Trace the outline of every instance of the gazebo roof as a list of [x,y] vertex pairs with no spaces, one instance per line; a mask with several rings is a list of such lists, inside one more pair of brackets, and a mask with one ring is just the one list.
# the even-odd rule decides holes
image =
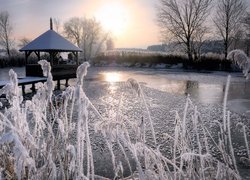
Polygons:
[[48,52],[52,51],[63,52],[78,52],[82,51],[82,50],[73,44],[57,33],[53,30],[51,29],[49,30],[38,37],[28,44],[19,50],[22,51],[39,51]]

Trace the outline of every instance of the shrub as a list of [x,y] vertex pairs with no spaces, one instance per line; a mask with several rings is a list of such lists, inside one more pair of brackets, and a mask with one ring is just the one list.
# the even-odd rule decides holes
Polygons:
[[1,68],[6,67],[11,67],[16,66],[20,67],[25,65],[25,58],[22,56],[11,56],[10,58],[6,57],[0,57],[0,66]]
[[168,68],[169,67],[174,66],[172,65],[182,64],[185,69],[202,70],[213,70],[228,71],[232,71],[231,65],[231,61],[227,60],[225,60],[218,55],[214,55],[209,54],[205,55],[202,55],[199,60],[194,61],[190,62],[186,56],[182,55],[175,54],[157,53],[155,54],[151,53],[139,54],[134,52],[120,53],[114,53],[114,52],[111,54],[107,54],[103,53],[98,55],[98,56],[93,59],[92,63],[97,66],[100,65],[108,65],[112,63],[121,64],[119,65],[128,64],[132,67],[139,64],[142,68],[143,67],[147,64],[149,64],[148,68],[149,67],[155,66],[157,64],[166,64]]

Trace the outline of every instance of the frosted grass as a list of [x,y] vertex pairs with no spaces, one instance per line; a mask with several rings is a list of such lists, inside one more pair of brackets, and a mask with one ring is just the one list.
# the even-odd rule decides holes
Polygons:
[[[139,121],[125,118],[122,114],[122,108],[125,102],[123,98],[126,92],[122,92],[118,98],[118,103],[113,105],[116,109],[113,116],[103,117],[90,101],[83,90],[85,77],[87,73],[88,63],[81,64],[77,71],[77,82],[75,86],[70,86],[58,96],[53,95],[54,86],[51,73],[51,68],[48,62],[43,60],[38,62],[42,67],[44,73],[48,78],[46,83],[37,85],[37,91],[31,100],[23,101],[23,97],[19,94],[16,73],[10,69],[10,83],[0,90],[0,94],[5,94],[11,106],[0,113],[0,155],[1,159],[0,168],[1,178],[38,179],[107,179],[95,173],[95,155],[93,151],[94,140],[90,132],[90,126],[95,127],[95,134],[99,134],[104,140],[112,162],[114,178],[119,179],[231,179],[241,179],[236,162],[232,140],[230,114],[227,110],[226,105],[227,87],[225,94],[222,120],[214,120],[219,130],[217,139],[213,136],[210,130],[206,127],[198,108],[188,96],[181,112],[175,111],[175,124],[173,134],[165,134],[167,147],[170,152],[169,156],[160,148],[164,145],[157,141],[154,120],[151,116],[150,104],[137,80],[129,79],[125,88],[132,88],[140,102],[141,106],[145,109]],[[238,125],[242,130],[248,156],[240,158],[245,162],[249,162],[249,151],[247,135],[248,128],[242,123]],[[216,148],[219,156],[213,156],[210,149],[211,146]],[[130,172],[129,177],[124,177],[125,162]],[[117,156],[116,151],[116,145],[123,156]],[[90,113],[94,115],[96,121],[90,121]],[[131,165],[133,160],[137,166],[135,170]],[[230,77],[228,77],[227,88],[230,83]],[[149,138],[153,137],[153,143]]]

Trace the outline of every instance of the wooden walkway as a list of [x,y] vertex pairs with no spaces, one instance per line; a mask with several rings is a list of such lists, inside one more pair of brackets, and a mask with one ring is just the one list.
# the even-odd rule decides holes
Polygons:
[[[26,76],[28,77],[18,79],[18,86],[21,86],[22,88],[22,92],[24,96],[25,92],[25,85],[27,85],[31,84],[32,86],[31,88],[32,92],[35,92],[35,84],[39,82],[46,82],[47,78],[46,77],[42,77]],[[6,84],[10,82],[8,81],[0,80],[0,89],[6,85]]]

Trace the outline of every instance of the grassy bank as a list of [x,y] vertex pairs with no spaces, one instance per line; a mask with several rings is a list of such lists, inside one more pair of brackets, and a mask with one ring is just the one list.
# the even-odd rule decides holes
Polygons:
[[[137,67],[160,68],[180,68],[194,70],[199,70],[220,71],[236,71],[240,70],[229,60],[225,60],[218,55],[205,55],[201,56],[199,60],[189,61],[187,57],[183,55],[166,54],[140,53],[127,53],[121,52],[119,53],[101,54],[92,59],[91,63],[95,66],[106,66],[113,65],[131,67]],[[0,68],[7,67],[11,67],[15,66],[16,67],[25,65],[25,57],[22,55],[16,55],[18,56],[13,56],[9,58],[7,57],[0,57]],[[36,57],[29,57],[29,62],[36,61]],[[46,59],[48,58],[43,58]]]
[[202,57],[198,60],[190,62],[186,56],[180,55],[167,55],[155,54],[157,55],[151,54],[144,55],[138,54],[121,54],[117,55],[117,54],[112,55],[101,54],[93,59],[93,65],[98,66],[103,66],[113,64],[115,64],[119,66],[138,67],[149,67],[154,68],[160,65],[162,65],[159,67],[166,68],[179,68],[199,70],[205,70],[228,71],[233,71],[237,70],[231,61],[220,58],[220,56],[211,56],[207,55],[201,56]]

